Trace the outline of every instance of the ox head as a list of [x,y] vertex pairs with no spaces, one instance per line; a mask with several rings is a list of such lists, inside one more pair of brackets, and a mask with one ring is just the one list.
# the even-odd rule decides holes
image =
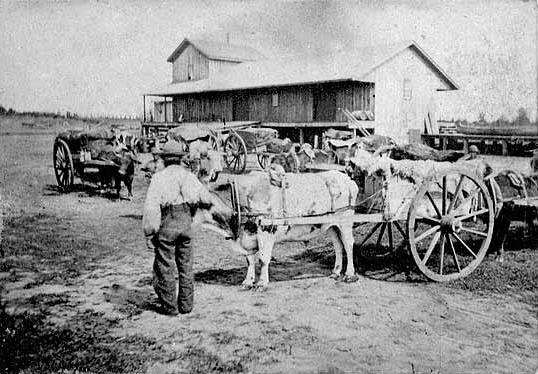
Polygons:
[[216,181],[219,175],[223,170],[223,153],[219,151],[210,148],[209,143],[196,140],[189,145],[189,162],[192,172],[196,174],[201,182],[205,184]]

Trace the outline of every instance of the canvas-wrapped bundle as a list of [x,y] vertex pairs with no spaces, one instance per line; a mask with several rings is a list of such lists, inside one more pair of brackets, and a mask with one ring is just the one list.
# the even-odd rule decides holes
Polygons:
[[168,131],[167,138],[180,142],[184,142],[189,143],[196,140],[199,140],[208,142],[211,137],[216,137],[212,131],[196,126],[179,126]]
[[96,143],[95,147],[99,147],[104,144],[114,144],[115,135],[112,130],[103,127],[89,130],[90,131],[80,130],[70,130],[60,133],[57,137],[65,141],[72,152],[76,152],[84,148],[92,148],[93,143]]
[[261,146],[266,144],[279,136],[277,130],[268,128],[247,128],[243,129],[235,130],[238,136],[242,138],[248,148],[253,148],[257,146]]
[[342,130],[338,130],[331,128],[330,128],[324,132],[323,135],[326,138],[334,139],[338,139],[342,140],[349,139],[353,137],[353,132],[351,131]]
[[387,176],[394,175],[402,178],[407,179],[416,184],[420,184],[426,178],[450,171],[465,170],[481,177],[485,176],[490,172],[490,168],[488,164],[482,160],[477,159],[455,162],[441,162],[430,160],[395,160],[385,157],[375,156],[367,152],[363,151],[357,153],[356,156],[349,160],[354,167],[368,175],[383,175]]
[[278,153],[285,153],[290,152],[291,149],[293,145],[292,141],[288,138],[282,139],[277,138],[273,138],[268,140],[265,144],[267,153],[268,152],[277,154]]
[[346,175],[336,171],[317,173],[293,174],[280,173],[272,174],[265,172],[254,172],[247,175],[235,177],[235,182],[238,190],[239,204],[245,212],[269,216],[274,218],[285,217],[295,217],[325,214],[347,208],[354,204],[358,190],[356,184]]
[[423,144],[415,143],[405,144],[400,146],[392,145],[387,145],[378,149],[376,153],[381,153],[385,151],[390,151],[390,158],[397,160],[431,160],[439,162],[454,162],[463,157],[465,153],[461,151],[445,150],[440,151]]

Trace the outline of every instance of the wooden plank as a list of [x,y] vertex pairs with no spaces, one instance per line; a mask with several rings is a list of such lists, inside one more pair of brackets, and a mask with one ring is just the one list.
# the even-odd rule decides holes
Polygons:
[[512,135],[482,135],[460,134],[440,134],[436,135],[430,134],[423,134],[422,137],[427,138],[433,138],[431,139],[437,138],[441,139],[445,138],[454,139],[473,139],[484,140],[488,139],[493,140],[501,140],[512,141],[519,140],[534,141],[538,141],[538,135],[510,136]]
[[432,128],[430,119],[428,114],[427,114],[424,120],[426,133],[429,134],[433,134],[433,130]]
[[428,112],[428,117],[430,122],[430,126],[432,130],[431,134],[438,135],[439,133],[439,126],[435,116],[434,113],[430,112]]
[[278,128],[324,128],[329,127],[348,128],[348,122],[287,122],[283,123],[279,122],[261,122],[261,126],[265,127]]
[[355,214],[347,216],[333,214],[329,214],[318,216],[294,217],[286,218],[260,218],[259,224],[263,226],[278,225],[297,225],[320,224],[340,224],[360,222],[385,222],[382,214],[377,213],[373,214]]

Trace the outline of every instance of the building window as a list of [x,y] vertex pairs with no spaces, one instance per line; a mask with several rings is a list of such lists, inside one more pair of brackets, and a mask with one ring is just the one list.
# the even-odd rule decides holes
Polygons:
[[279,98],[278,93],[273,93],[272,96],[272,107],[277,107],[279,104]]
[[188,57],[187,77],[188,80],[192,80],[194,74],[193,57],[194,56],[190,55]]
[[411,100],[412,96],[411,80],[407,78],[405,78],[403,82],[403,99],[406,100]]

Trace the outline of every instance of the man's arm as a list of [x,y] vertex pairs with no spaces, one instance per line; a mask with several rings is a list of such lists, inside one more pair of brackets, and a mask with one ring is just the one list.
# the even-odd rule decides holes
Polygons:
[[160,176],[161,175],[155,174],[152,179],[147,192],[146,200],[144,205],[143,220],[143,229],[145,237],[150,237],[156,234],[160,228],[161,218],[161,211],[162,189],[163,188]]

